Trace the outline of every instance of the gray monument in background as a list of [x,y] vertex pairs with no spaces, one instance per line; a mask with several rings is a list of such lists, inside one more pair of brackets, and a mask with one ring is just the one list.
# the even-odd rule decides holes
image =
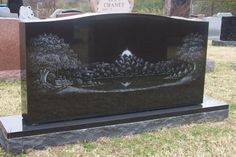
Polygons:
[[220,39],[221,29],[222,21],[222,17],[228,17],[233,15],[230,13],[219,13],[213,16],[203,18],[204,21],[208,21],[209,23],[209,35],[208,35],[210,40],[218,40]]

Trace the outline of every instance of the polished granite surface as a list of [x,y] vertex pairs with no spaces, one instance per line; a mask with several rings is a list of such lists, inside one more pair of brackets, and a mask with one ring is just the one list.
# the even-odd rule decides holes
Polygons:
[[236,16],[231,16],[233,17],[222,17],[221,35],[220,38],[222,41],[234,41],[235,43],[236,39]]
[[170,18],[166,17],[144,14],[131,14],[99,14],[84,16],[75,16],[61,20],[54,20],[31,22],[25,22],[26,56],[26,82],[22,81],[22,85],[26,84],[26,95],[21,98],[28,98],[23,105],[24,113],[24,119],[27,124],[39,124],[69,120],[95,118],[117,115],[126,114],[178,107],[202,104],[203,97],[208,29],[208,23],[204,22]]

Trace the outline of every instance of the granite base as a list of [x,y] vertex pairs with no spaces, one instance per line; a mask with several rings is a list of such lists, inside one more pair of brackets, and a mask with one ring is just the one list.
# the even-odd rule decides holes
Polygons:
[[213,121],[221,121],[228,117],[229,107],[226,103],[213,99],[205,96],[203,104],[185,107],[182,107],[137,113],[113,116],[70,121],[30,126],[25,125],[21,116],[16,116],[0,117],[0,142],[4,149],[17,154],[29,148],[40,149],[50,146],[55,146],[73,143],[84,140],[95,140],[100,137],[109,136],[120,136],[134,134],[142,131],[146,131],[160,127],[174,127],[186,124]]
[[216,40],[212,40],[212,45],[215,46],[236,46],[236,41],[228,41]]

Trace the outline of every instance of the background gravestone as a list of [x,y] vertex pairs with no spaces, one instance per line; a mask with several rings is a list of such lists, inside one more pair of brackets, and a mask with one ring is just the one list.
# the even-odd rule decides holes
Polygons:
[[19,20],[15,19],[12,19],[0,18],[0,44],[1,42],[0,51],[0,80],[3,79],[3,80],[8,79],[15,79],[20,78],[20,54],[21,46],[22,46],[20,42],[20,24]]
[[90,0],[91,7],[94,12],[131,12],[133,8],[134,4],[134,0],[111,0],[113,1],[109,0]]
[[204,21],[208,21],[209,23],[209,30],[208,34],[209,34],[208,36],[210,40],[219,40],[220,38],[221,33],[222,17],[226,17],[231,16],[233,15],[230,13],[220,13],[216,14],[216,15],[203,18]]
[[212,43],[213,45],[220,46],[236,46],[236,16],[230,16],[228,17],[222,17],[221,33],[220,38],[219,40],[213,40]]
[[215,69],[215,61],[213,59],[209,59],[208,57],[206,65],[206,72],[213,72]]
[[0,18],[0,36],[1,34],[0,41],[1,44],[0,49],[0,70],[19,70],[20,68],[20,33],[19,29],[20,25],[19,20],[13,19],[8,19]]
[[235,41],[236,43],[236,16],[232,16],[230,17],[224,17],[223,16],[222,21],[221,36],[220,39],[224,41]]

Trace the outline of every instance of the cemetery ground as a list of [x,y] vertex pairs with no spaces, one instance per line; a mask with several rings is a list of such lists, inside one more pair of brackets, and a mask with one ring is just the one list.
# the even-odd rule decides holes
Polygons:
[[[121,137],[104,137],[92,142],[79,142],[76,144],[54,147],[50,147],[43,150],[34,150],[32,149],[18,156],[41,157],[52,157],[56,156],[60,157],[89,156],[93,157],[98,156],[160,156],[167,157],[165,156],[187,157],[191,156],[212,157],[210,156],[219,157],[233,157],[236,153],[236,71],[233,70],[232,63],[236,61],[236,47],[215,47],[209,44],[208,49],[208,58],[212,59],[216,61],[216,66],[214,72],[207,73],[206,77],[205,94],[226,102],[230,104],[230,113],[229,118],[222,122],[194,124],[182,126],[174,128],[161,128],[153,130],[149,132],[141,132],[138,134]],[[19,114],[21,113],[20,99],[20,81],[0,81],[0,115],[2,116],[6,115]],[[0,148],[0,156],[13,156]]]

